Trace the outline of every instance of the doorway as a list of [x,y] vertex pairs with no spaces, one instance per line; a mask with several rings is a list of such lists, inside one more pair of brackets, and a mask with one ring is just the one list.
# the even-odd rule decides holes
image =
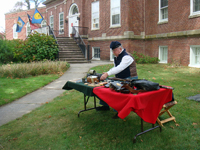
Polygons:
[[[73,4],[72,4],[69,10],[69,17],[68,15],[69,21],[69,25],[68,23],[69,29],[69,37],[72,32],[72,28],[73,26],[77,26],[78,28],[79,24],[79,20],[77,20],[77,19],[79,15],[78,7],[75,3]],[[78,29],[77,27],[76,30]]]

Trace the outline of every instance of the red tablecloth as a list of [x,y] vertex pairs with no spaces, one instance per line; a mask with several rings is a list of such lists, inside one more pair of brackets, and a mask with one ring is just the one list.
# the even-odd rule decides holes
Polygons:
[[172,91],[171,89],[167,89],[161,88],[158,90],[138,93],[137,95],[131,94],[126,94],[113,91],[109,88],[100,87],[96,87],[93,89],[93,93],[102,100],[104,101],[111,107],[118,111],[118,116],[122,119],[123,119],[128,116],[131,111],[133,111],[139,116],[146,122],[155,124],[160,111],[161,110],[163,105],[168,102],[172,100]]

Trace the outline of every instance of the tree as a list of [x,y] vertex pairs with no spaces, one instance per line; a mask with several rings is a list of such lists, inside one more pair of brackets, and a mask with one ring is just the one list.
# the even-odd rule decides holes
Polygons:
[[35,8],[38,8],[39,5],[45,1],[46,0],[23,0],[16,2],[16,3],[13,9],[9,11],[12,12],[16,12],[24,10],[23,9],[23,7],[27,7],[28,10],[31,9],[31,4],[34,4]]

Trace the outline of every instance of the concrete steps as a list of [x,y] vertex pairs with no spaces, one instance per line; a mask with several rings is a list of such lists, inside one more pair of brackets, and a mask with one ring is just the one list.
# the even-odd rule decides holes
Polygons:
[[67,61],[69,63],[86,63],[91,62],[87,60],[81,50],[77,44],[74,40],[73,38],[65,37],[57,37],[57,39],[59,47],[59,60],[62,61]]

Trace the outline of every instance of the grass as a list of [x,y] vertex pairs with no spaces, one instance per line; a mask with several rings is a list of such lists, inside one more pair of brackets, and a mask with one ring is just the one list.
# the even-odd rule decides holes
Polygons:
[[[140,118],[135,113],[131,113],[123,120],[120,119],[114,120],[110,118],[115,114],[112,110],[105,112],[98,112],[94,110],[81,113],[79,119],[77,116],[78,112],[83,109],[83,94],[74,90],[67,91],[47,104],[45,104],[28,114],[0,127],[0,149],[13,149],[17,150],[26,149],[51,149],[55,150],[70,149],[74,150],[85,149],[114,149],[118,150],[137,149],[167,149],[181,149],[196,150],[199,149],[200,138],[199,140],[200,130],[199,104],[198,102],[186,99],[186,97],[195,95],[200,93],[200,85],[199,83],[200,69],[184,67],[174,67],[167,65],[154,64],[156,65],[137,65],[139,78],[144,78],[165,85],[171,86],[175,88],[174,93],[175,99],[179,103],[171,109],[172,114],[176,117],[177,125],[173,122],[166,123],[161,133],[157,129],[137,137],[137,141],[134,145],[132,142],[133,138],[140,130]],[[107,70],[113,65],[106,65],[92,68],[90,69],[94,69],[99,73]],[[88,102],[88,108],[93,106],[92,100]],[[145,122],[144,128],[148,128],[152,126]]]
[[1,94],[0,101],[0,106],[4,105],[13,101],[23,96],[36,90],[41,87],[42,87],[58,78],[69,68],[69,64],[63,61],[62,62],[58,61],[45,61],[41,62],[23,63],[14,64],[12,63],[6,65],[0,64],[0,96]]
[[1,94],[0,101],[0,106],[4,105],[5,104],[9,103],[21,97],[38,89],[59,78],[61,76],[58,74],[53,74],[51,75],[42,75],[34,77],[22,78],[21,79],[17,78],[13,79],[9,78],[0,78],[0,96]]

